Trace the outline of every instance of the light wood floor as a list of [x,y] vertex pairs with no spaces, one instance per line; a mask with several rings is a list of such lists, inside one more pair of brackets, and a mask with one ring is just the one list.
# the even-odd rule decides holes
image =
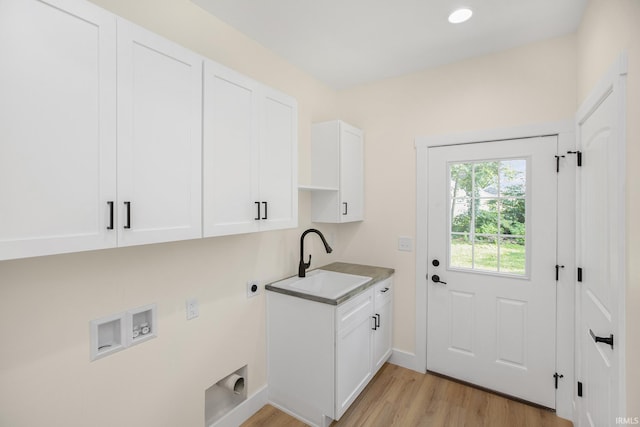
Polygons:
[[[338,422],[332,423],[332,427],[362,426],[381,427],[408,427],[419,426],[438,427],[442,426],[469,427],[569,427],[573,424],[556,416],[553,412],[538,408],[471,387],[431,374],[422,374],[390,364],[385,364],[381,370]],[[271,406],[267,405],[243,424],[242,427],[302,427],[306,425]]]

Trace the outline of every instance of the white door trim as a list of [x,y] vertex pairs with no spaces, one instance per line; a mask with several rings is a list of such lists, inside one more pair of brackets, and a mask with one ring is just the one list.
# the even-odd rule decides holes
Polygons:
[[[626,417],[626,313],[626,206],[626,77],[628,70],[627,52],[623,51],[591,91],[578,110],[575,117],[576,135],[576,143],[580,137],[579,129],[581,124],[593,113],[603,100],[613,92],[617,96],[615,108],[616,112],[612,138],[615,140],[617,169],[615,178],[618,184],[614,198],[618,207],[616,222],[617,226],[615,238],[616,244],[610,249],[615,252],[619,264],[613,269],[618,275],[616,281],[621,284],[617,297],[617,323],[613,332],[618,350],[618,386],[616,391],[618,398],[618,406],[613,412],[622,417]],[[581,340],[580,334],[576,334],[575,341],[576,349],[576,374],[580,376],[581,360]],[[580,325],[581,303],[580,288],[576,287],[576,325]],[[574,419],[579,420],[577,413],[579,402],[574,402]]]
[[[571,119],[565,121],[530,125],[521,127],[469,132],[416,138],[415,145],[417,152],[417,213],[416,236],[416,351],[411,369],[421,372],[426,372],[427,342],[427,262],[429,258],[427,240],[428,166],[428,151],[430,147],[522,138],[550,135],[558,135],[558,149],[560,154],[575,149],[575,122]],[[573,349],[574,335],[575,233],[575,170],[568,167],[571,158],[560,158],[560,174],[558,182],[558,259],[560,264],[565,266],[560,275],[557,290],[557,305],[556,364],[557,372],[565,376],[559,382],[556,400],[556,412],[558,416],[568,419],[573,418],[574,353]]]

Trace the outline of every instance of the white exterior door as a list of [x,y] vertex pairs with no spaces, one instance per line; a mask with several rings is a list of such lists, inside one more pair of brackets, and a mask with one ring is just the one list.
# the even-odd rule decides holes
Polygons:
[[557,136],[543,137],[429,148],[428,181],[428,282],[427,369],[551,408],[555,408],[554,375],[555,371],[556,301],[555,267],[556,263],[557,183],[555,156],[557,152]]
[[119,223],[118,246],[124,246],[180,240],[201,237],[201,141],[202,59],[194,53],[123,20],[118,20],[118,200]]
[[68,1],[2,0],[0,6],[0,138],[0,260],[111,247],[116,246],[116,232],[107,229],[110,223],[109,201],[115,201],[116,123],[116,96],[115,17],[85,1]]
[[597,88],[578,113],[578,150],[582,166],[577,167],[578,195],[577,209],[578,219],[577,264],[583,270],[578,275],[579,311],[577,326],[578,368],[578,379],[582,384],[582,396],[578,397],[580,426],[603,426],[619,424],[615,418],[625,416],[624,405],[624,379],[621,373],[621,354],[624,350],[623,334],[619,327],[622,322],[620,309],[623,305],[620,295],[624,293],[624,161],[622,132],[624,120],[624,96],[617,75]]

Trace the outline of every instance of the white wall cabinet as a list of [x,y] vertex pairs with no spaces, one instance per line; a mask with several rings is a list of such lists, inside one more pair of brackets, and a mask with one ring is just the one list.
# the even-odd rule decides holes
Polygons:
[[61,1],[10,0],[4,2],[0,20],[0,53],[4,64],[0,71],[0,189],[0,259],[8,259],[201,237],[201,113],[202,59],[195,54],[84,1],[78,0]]
[[201,237],[201,176],[202,57],[188,50],[124,20],[118,20],[118,144],[117,177],[118,246],[126,246],[189,239]]
[[369,288],[338,306],[331,305],[274,292],[267,292],[267,324],[269,400],[290,411],[308,424],[327,427],[333,419],[338,420],[354,401],[391,354],[392,310],[392,276]]
[[110,209],[108,203],[116,198],[116,17],[87,2],[54,0],[2,0],[0,16],[0,142],[0,260],[112,247],[116,245],[116,234],[108,230]]
[[204,122],[203,173],[204,237],[297,227],[297,200],[297,102],[292,98],[269,88],[232,70],[207,60],[204,67]]
[[0,15],[0,94],[0,260],[198,238],[203,237],[203,95],[207,110],[205,116],[204,235],[211,236],[296,227],[298,210],[297,175],[297,103],[294,99],[211,62],[207,62],[203,88],[203,57],[83,0],[3,0]]
[[342,121],[338,120],[312,124],[311,163],[311,186],[316,187],[337,189],[337,191],[312,191],[312,222],[338,223],[360,221],[364,218],[364,175],[363,152],[363,132],[356,128]]

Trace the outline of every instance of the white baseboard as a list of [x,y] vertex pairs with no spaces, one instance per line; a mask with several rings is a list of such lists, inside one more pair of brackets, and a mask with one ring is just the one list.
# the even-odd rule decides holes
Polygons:
[[268,390],[266,385],[257,391],[219,420],[209,426],[210,427],[238,427],[268,403]]
[[425,373],[425,371],[421,369],[421,365],[424,365],[418,361],[415,354],[402,351],[401,350],[393,349],[392,354],[388,362],[420,373]]

